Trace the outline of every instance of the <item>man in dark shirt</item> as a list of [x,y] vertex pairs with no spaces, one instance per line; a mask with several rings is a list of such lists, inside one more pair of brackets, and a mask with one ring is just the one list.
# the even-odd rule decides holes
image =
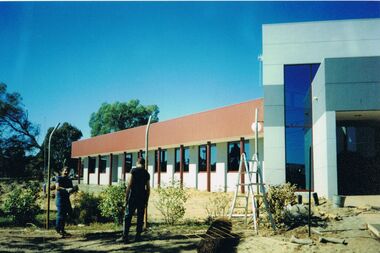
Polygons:
[[68,234],[64,231],[66,217],[67,215],[72,213],[72,209],[69,197],[70,194],[73,190],[73,185],[71,179],[68,177],[69,171],[68,167],[64,167],[62,170],[62,175],[57,177],[56,188],[56,205],[57,209],[56,224],[56,231],[63,237]]
[[122,239],[124,243],[128,243],[128,237],[129,231],[131,224],[131,220],[134,213],[137,209],[137,221],[135,241],[140,241],[141,237],[141,233],[143,229],[144,210],[147,205],[150,193],[150,187],[149,183],[150,177],[149,173],[145,169],[145,160],[139,157],[136,163],[136,168],[131,170],[131,174],[128,185],[126,191],[126,210],[124,219],[123,230],[123,235]]

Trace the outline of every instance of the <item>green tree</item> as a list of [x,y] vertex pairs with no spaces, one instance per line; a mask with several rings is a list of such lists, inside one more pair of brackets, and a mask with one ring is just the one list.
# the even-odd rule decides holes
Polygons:
[[89,125],[91,129],[91,135],[94,136],[118,131],[139,126],[147,124],[150,115],[152,115],[152,122],[158,122],[158,117],[159,109],[157,105],[146,105],[148,106],[141,105],[139,100],[134,99],[124,103],[118,102],[112,103],[114,104],[103,103],[99,109],[96,113],[92,113],[90,118]]
[[[51,167],[54,171],[58,171],[65,165],[71,168],[76,168],[76,164],[74,159],[71,159],[71,150],[72,142],[79,140],[82,136],[82,132],[77,128],[66,122],[65,122],[55,131],[51,140]],[[47,160],[48,145],[49,137],[54,128],[55,127],[50,127],[48,130],[43,143],[41,151],[38,156],[39,156],[40,161],[43,161],[44,153],[42,152],[46,152],[45,156]]]
[[7,92],[7,85],[0,83],[0,169],[0,176],[8,176],[13,177],[18,176],[22,176],[26,166],[30,159],[27,155],[32,153],[37,149],[41,148],[36,139],[39,133],[39,128],[29,121],[27,111],[23,108],[22,99],[19,93],[16,92],[12,93]]

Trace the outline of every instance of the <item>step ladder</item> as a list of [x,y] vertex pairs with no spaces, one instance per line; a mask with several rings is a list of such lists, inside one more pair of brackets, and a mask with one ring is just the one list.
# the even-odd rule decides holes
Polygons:
[[[251,199],[252,207],[252,217],[254,225],[255,232],[258,233],[257,213],[258,209],[257,204],[257,200],[260,196],[264,203],[266,212],[267,212],[273,230],[276,230],[275,224],[271,213],[269,207],[266,196],[265,185],[263,182],[263,179],[259,162],[257,158],[257,154],[254,154],[252,158],[248,164],[245,153],[242,153],[239,165],[238,177],[234,196],[232,204],[229,213],[229,218],[235,217],[234,212],[235,209],[245,209],[245,220],[247,225],[248,217],[248,211],[249,199]],[[245,199],[245,206],[237,206],[237,198],[241,198]],[[239,188],[243,186],[248,188],[244,195],[239,194]],[[245,174],[248,181],[247,183],[241,183],[241,175]],[[254,174],[256,177],[256,182],[253,182],[253,178]],[[258,187],[257,188],[257,193],[254,192],[254,186]],[[246,168],[243,172],[243,165]],[[249,166],[250,163],[253,166]]]

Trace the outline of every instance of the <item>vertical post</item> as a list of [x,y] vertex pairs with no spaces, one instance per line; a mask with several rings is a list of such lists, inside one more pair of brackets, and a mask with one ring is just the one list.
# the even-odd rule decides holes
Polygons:
[[184,146],[182,145],[180,145],[180,184],[182,189],[183,185],[183,180],[184,164]]
[[[146,129],[145,138],[145,157],[146,159],[145,164],[145,168],[147,172],[148,170],[148,165],[149,161],[148,152],[148,147],[149,141],[148,143],[149,137],[149,132],[151,121],[152,115],[150,115],[148,121]],[[145,230],[148,226],[148,204],[147,202],[144,212],[144,224]],[[153,179],[151,180],[154,180],[154,176],[153,174]]]
[[60,124],[59,122],[52,131],[49,137],[48,150],[48,172],[47,193],[48,198],[47,199],[47,208],[46,225],[46,229],[49,229],[50,210],[50,180],[51,174],[50,163],[51,145],[51,140],[54,133],[59,126]]
[[308,214],[308,235],[310,238],[311,234],[311,177],[312,157],[312,148],[310,145],[309,152],[309,190],[309,197],[308,195],[309,200],[308,209],[309,207]]
[[157,171],[158,175],[157,173],[158,179],[158,187],[160,187],[161,179],[161,148],[158,148],[157,153]]
[[[259,133],[258,122],[258,108],[256,108],[255,111],[255,131],[254,129],[255,135],[255,159],[257,159],[257,169],[259,169],[259,161],[258,144]],[[259,182],[259,175],[260,174],[256,173],[256,182]],[[257,194],[259,194],[259,185],[255,186],[257,187],[256,190]],[[262,171],[259,172],[262,173]]]
[[90,161],[91,157],[89,156],[88,155],[88,159],[87,174],[87,183],[89,186],[90,182],[90,171],[89,173],[90,169],[89,166],[90,168]]
[[97,184],[100,185],[100,171],[101,159],[101,155],[98,155],[97,159],[98,157],[98,162],[97,177]]
[[126,152],[123,152],[122,165],[122,179],[125,184],[126,177],[125,175],[126,173]]
[[207,191],[210,192],[211,190],[211,142],[207,142],[206,149],[206,160],[207,178]]
[[79,157],[78,160],[77,168],[78,172],[78,186],[80,184],[81,170],[82,166],[81,165],[81,157]]
[[[240,174],[241,180],[241,193],[245,193],[245,185],[244,187],[245,179],[245,165],[243,162],[242,166],[241,175]],[[245,138],[241,137],[240,142],[240,158],[241,156],[245,151],[244,148],[244,139]]]
[[113,165],[113,155],[111,152],[109,156],[110,161],[109,174],[109,185],[112,185],[112,171],[113,167],[112,169]]

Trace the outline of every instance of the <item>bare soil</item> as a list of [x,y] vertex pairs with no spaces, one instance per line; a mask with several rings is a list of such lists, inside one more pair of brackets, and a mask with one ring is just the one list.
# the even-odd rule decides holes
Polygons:
[[[12,227],[0,228],[0,252],[60,252],[64,251],[75,252],[165,252],[173,253],[180,252],[197,252],[197,246],[206,232],[208,227],[204,222],[207,217],[206,206],[209,201],[210,193],[190,190],[190,197],[186,206],[186,214],[182,224],[174,226],[167,226],[162,223],[162,216],[155,207],[154,203],[157,197],[155,193],[152,194],[148,210],[150,227],[145,231],[141,242],[133,242],[134,231],[130,231],[132,242],[126,245],[114,241],[121,236],[121,227],[114,227],[110,225],[95,224],[90,226],[80,227],[72,225],[68,226],[67,230],[72,236],[62,239],[58,236],[53,229],[47,230],[31,226],[24,228],[16,228]],[[380,222],[380,211],[369,206],[355,207],[334,208],[327,202],[320,206],[313,208],[314,215],[326,221],[326,227],[313,227],[322,234],[312,233],[311,238],[313,242],[311,245],[301,245],[289,242],[292,236],[303,239],[309,238],[307,226],[302,226],[288,231],[282,230],[274,232],[270,229],[261,226],[258,235],[253,231],[252,224],[245,225],[242,219],[233,220],[232,232],[240,237],[240,242],[236,248],[236,252],[321,252],[325,253],[332,252],[379,252],[380,246],[380,241],[368,232],[366,228],[367,223]],[[320,236],[345,239],[347,244],[322,243],[318,241]]]

